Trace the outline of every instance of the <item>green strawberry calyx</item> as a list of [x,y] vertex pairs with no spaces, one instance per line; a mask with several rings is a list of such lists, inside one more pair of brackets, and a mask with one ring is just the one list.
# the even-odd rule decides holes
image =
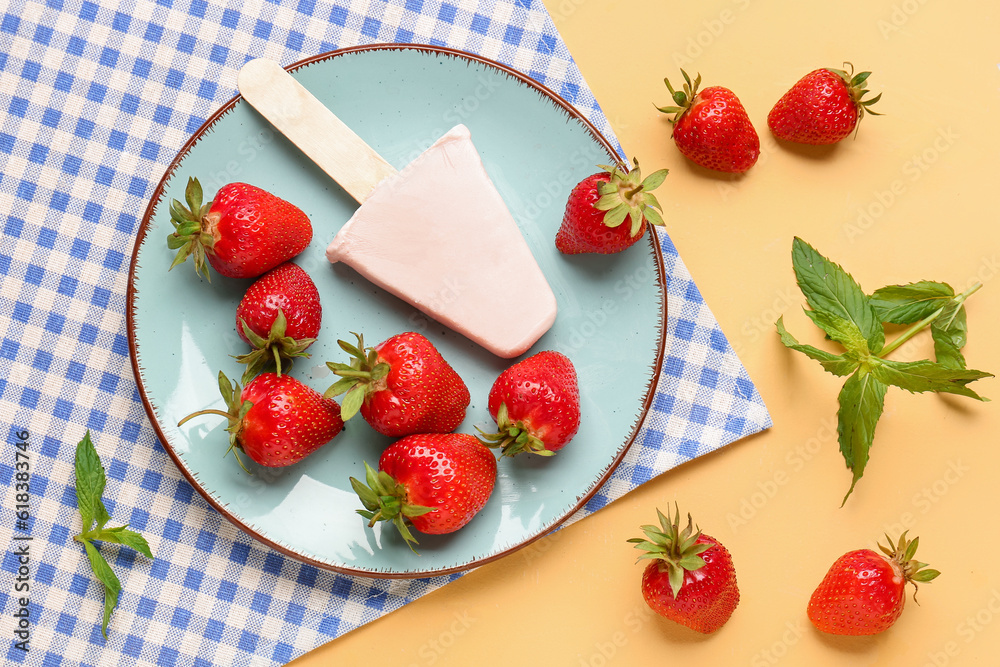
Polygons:
[[305,350],[316,341],[315,337],[298,339],[286,335],[287,320],[281,308],[279,309],[266,338],[253,331],[241,317],[240,322],[242,330],[253,348],[251,352],[240,355],[233,355],[238,362],[247,365],[242,380],[244,384],[260,373],[273,361],[276,374],[281,377],[283,360],[287,362],[285,370],[289,368],[294,358],[311,356]]
[[353,477],[349,478],[352,486],[365,508],[356,510],[358,514],[368,520],[368,526],[373,527],[378,521],[387,521],[395,526],[411,550],[417,553],[414,546],[418,543],[409,528],[409,519],[435,511],[435,508],[412,504],[407,501],[407,488],[398,482],[388,473],[374,470],[368,463],[364,462],[366,482],[362,482]]
[[699,528],[693,527],[691,515],[688,514],[687,526],[682,530],[680,526],[680,513],[675,502],[675,515],[672,519],[656,509],[660,526],[645,525],[641,527],[646,537],[632,538],[626,541],[634,544],[635,548],[645,551],[637,560],[649,559],[662,561],[660,567],[667,569],[669,583],[675,600],[681,589],[686,571],[696,571],[706,565],[705,560],[700,555],[712,547],[712,543],[696,543],[702,534]]
[[555,452],[548,449],[543,441],[532,433],[531,428],[521,420],[513,421],[510,417],[506,403],[501,403],[497,410],[497,432],[489,433],[475,426],[481,435],[477,438],[482,444],[490,448],[500,448],[502,456],[511,457],[523,453],[532,453],[544,456],[553,456]]
[[906,583],[914,585],[914,601],[917,602],[916,597],[918,587],[917,582],[924,583],[931,582],[941,574],[937,569],[926,569],[928,564],[917,561],[915,555],[919,542],[919,537],[907,541],[906,536],[908,531],[903,531],[895,545],[887,533],[885,537],[888,542],[888,547],[878,544],[879,548],[901,573]]
[[627,218],[631,221],[630,236],[636,237],[642,228],[642,222],[644,218],[651,224],[663,226],[662,208],[652,191],[662,184],[668,173],[668,169],[660,169],[643,178],[637,159],[633,158],[634,169],[625,170],[617,166],[598,165],[608,173],[611,180],[598,183],[597,189],[599,197],[595,205],[598,210],[605,211],[604,224],[611,228],[619,227]]
[[881,99],[882,93],[878,94],[874,97],[866,100],[862,99],[870,92],[866,87],[867,80],[872,73],[868,71],[855,74],[853,64],[845,61],[844,66],[849,67],[850,71],[832,68],[825,68],[831,73],[841,78],[847,88],[856,109],[859,123],[866,113],[872,115],[884,115],[874,111],[870,108]]
[[179,427],[191,419],[199,416],[210,415],[222,416],[228,420],[228,425],[226,429],[230,435],[230,442],[229,447],[225,453],[233,452],[240,466],[247,474],[252,474],[246,466],[239,455],[239,451],[243,450],[240,438],[247,413],[253,406],[253,402],[245,401],[241,398],[241,389],[238,383],[234,385],[221,370],[219,376],[219,388],[228,410],[205,409],[188,415],[179,421],[177,425]]
[[185,191],[185,203],[175,199],[170,204],[171,222],[175,230],[167,237],[168,248],[178,251],[168,270],[186,261],[189,256],[193,258],[195,269],[198,274],[202,275],[210,282],[210,276],[206,260],[208,254],[213,252],[216,239],[214,230],[218,222],[218,215],[210,213],[212,202],[202,203],[203,191],[198,178],[189,178]]
[[357,345],[338,339],[338,345],[351,356],[350,363],[327,362],[327,367],[341,379],[329,387],[324,394],[325,399],[345,394],[341,405],[341,417],[345,422],[356,414],[369,394],[385,389],[385,380],[391,368],[388,363],[380,360],[377,350],[373,347],[365,347],[363,335],[351,332],[357,339]]
[[663,80],[668,89],[674,104],[662,107],[656,107],[660,112],[673,115],[669,120],[672,124],[676,125],[687,111],[692,107],[698,94],[698,90],[702,81],[700,72],[693,81],[685,70],[681,69],[681,73],[685,82],[681,90],[675,90],[667,77]]

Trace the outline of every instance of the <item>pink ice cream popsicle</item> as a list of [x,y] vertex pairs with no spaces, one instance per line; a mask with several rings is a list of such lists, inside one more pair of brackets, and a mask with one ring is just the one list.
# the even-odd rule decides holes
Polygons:
[[242,96],[362,205],[339,231],[325,253],[330,261],[347,263],[361,275],[500,357],[511,358],[526,352],[553,324],[557,310],[555,297],[514,220],[489,177],[464,124],[451,129],[399,172],[391,166],[274,61],[260,59],[247,62],[240,71],[238,83]]

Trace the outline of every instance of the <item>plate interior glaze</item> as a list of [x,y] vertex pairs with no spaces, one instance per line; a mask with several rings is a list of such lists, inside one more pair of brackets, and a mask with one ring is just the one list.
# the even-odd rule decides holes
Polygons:
[[[400,169],[456,123],[466,124],[490,174],[556,294],[559,310],[556,323],[525,356],[549,348],[568,354],[579,375],[583,415],[579,435],[554,458],[529,455],[500,461],[496,488],[484,510],[465,527],[451,536],[418,536],[420,556],[413,554],[390,526],[369,528],[355,510],[361,506],[348,481],[351,476],[363,479],[363,460],[375,464],[389,440],[373,431],[359,416],[336,438],[306,461],[278,471],[254,466],[248,476],[227,451],[224,419],[202,416],[177,427],[179,419],[200,409],[224,407],[216,385],[219,370],[238,380],[243,370],[231,357],[246,350],[235,329],[235,308],[250,282],[213,275],[210,283],[198,278],[190,262],[168,272],[173,253],[167,249],[170,199],[182,199],[188,177],[199,177],[208,199],[226,182],[244,181],[266,189],[304,209],[314,226],[313,242],[295,261],[314,278],[323,306],[322,330],[309,359],[297,360],[291,373],[321,393],[334,381],[324,362],[347,360],[336,342],[360,331],[370,345],[409,329],[428,336],[467,383],[473,398],[460,433],[492,425],[485,399],[494,380],[513,360],[497,358],[373,285],[345,266],[327,263],[324,248],[357,208],[355,202],[238,96],[223,107],[186,144],[158,187],[144,218],[130,268],[128,321],[132,361],[146,410],[165,448],[194,487],[229,520],[259,540],[300,560],[343,573],[381,577],[417,577],[464,570],[504,555],[555,528],[592,496],[625,454],[648,407],[662,356],[666,308],[662,264],[653,233],[629,251],[615,256],[563,256],[553,247],[568,192],[579,180],[615,158],[609,144],[564,101],[527,78],[497,64],[455,51],[398,45],[339,50],[292,66],[293,75],[393,165]],[[475,211],[471,211],[469,234],[475,233]]]

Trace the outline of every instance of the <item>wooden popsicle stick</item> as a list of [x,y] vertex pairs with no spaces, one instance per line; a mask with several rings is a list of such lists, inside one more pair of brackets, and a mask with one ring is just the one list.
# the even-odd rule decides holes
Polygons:
[[276,62],[261,58],[248,61],[238,73],[238,87],[242,96],[281,133],[290,140],[358,202],[363,203],[381,180],[396,173],[396,169],[384,159]]

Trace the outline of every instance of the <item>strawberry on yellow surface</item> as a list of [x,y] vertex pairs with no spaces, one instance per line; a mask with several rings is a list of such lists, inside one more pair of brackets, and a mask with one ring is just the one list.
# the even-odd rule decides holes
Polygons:
[[917,582],[930,582],[941,574],[938,570],[926,569],[927,564],[916,561],[914,557],[920,539],[907,540],[905,531],[895,545],[888,537],[889,547],[878,545],[882,554],[869,549],[854,550],[843,555],[834,563],[812,595],[807,608],[808,616],[817,629],[830,634],[855,636],[878,634],[890,628],[901,615],[905,602],[905,585],[911,583],[916,590]]
[[869,92],[865,86],[871,72],[861,72],[853,75],[853,65],[850,72],[841,69],[823,68],[815,70],[806,75],[781,97],[769,113],[767,121],[772,133],[780,139],[803,144],[822,145],[837,143],[851,134],[865,114],[880,115],[870,107],[881,98],[881,93],[867,100],[863,99]]
[[659,111],[671,115],[670,121],[673,125],[672,137],[679,151],[690,160],[705,168],[726,173],[743,173],[750,169],[756,162],[760,154],[760,141],[744,107],[734,92],[725,87],[715,86],[699,90],[701,75],[697,76],[693,82],[685,71],[680,70],[685,82],[681,90],[675,90],[668,79],[664,79],[674,104],[663,107],[657,107]]
[[690,513],[686,528],[681,529],[679,509],[675,506],[675,515],[672,519],[665,516],[658,510],[659,526],[643,525],[644,538],[634,538],[627,540],[645,553],[638,558],[651,560],[644,570],[642,581],[642,594],[649,607],[658,614],[704,634],[715,632],[727,622],[737,607],[740,597],[735,570],[730,553],[719,541],[693,528]]

